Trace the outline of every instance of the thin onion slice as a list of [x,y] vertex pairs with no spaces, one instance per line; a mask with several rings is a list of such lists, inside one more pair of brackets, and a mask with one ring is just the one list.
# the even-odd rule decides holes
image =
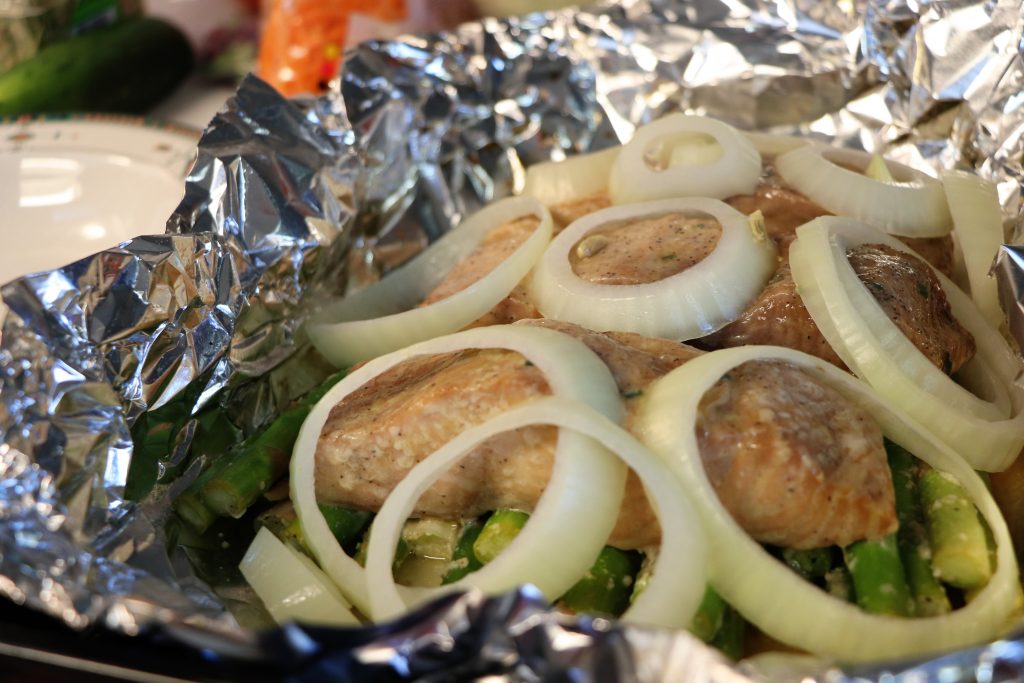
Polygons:
[[[376,284],[347,296],[316,314],[307,327],[310,340],[324,356],[339,368],[390,352],[408,345],[461,329],[491,310],[526,276],[550,240],[553,228],[551,216],[541,202],[531,197],[514,197],[496,202],[476,213],[405,265]],[[485,276],[468,287],[444,299],[423,307],[413,308],[442,280],[455,264],[469,255],[491,229],[526,215],[535,215],[540,219],[537,228],[512,254]]]
[[909,237],[938,237],[949,233],[953,226],[941,184],[926,174],[899,163],[887,160],[886,165],[895,180],[891,182],[874,179],[838,165],[843,164],[864,168],[870,163],[871,154],[815,144],[797,148],[778,157],[774,163],[785,183],[832,213],[855,218],[877,226],[890,234]]
[[[458,460],[483,441],[497,434],[532,425],[554,425],[593,439],[596,447],[613,452],[637,473],[660,521],[663,541],[649,584],[622,617],[626,621],[673,628],[688,627],[705,591],[707,550],[703,531],[679,481],[668,467],[627,432],[590,407],[575,401],[551,397],[536,399],[513,408],[481,425],[464,432],[416,466],[391,493],[376,517],[368,550],[366,567],[373,616],[376,620],[397,616],[409,607],[396,586],[391,571],[394,551],[403,524],[421,495]],[[575,548],[564,548],[552,555],[536,554],[538,564],[546,565],[552,573],[559,572],[571,561]],[[545,594],[557,597],[584,575],[590,564],[571,578],[567,586],[563,579],[553,583]],[[418,598],[432,597],[443,591],[478,585],[473,573],[459,583],[433,591]],[[594,557],[588,553],[580,558],[592,564]],[[615,492],[608,491],[609,502],[615,498]]]
[[749,131],[742,132],[763,157],[776,157],[792,150],[812,143],[808,138],[755,132]]
[[264,526],[257,533],[238,567],[248,583],[260,598],[267,610],[278,624],[293,621],[310,624],[333,626],[359,626],[359,621],[350,611],[349,606],[332,581],[306,556],[281,542]]
[[[738,317],[749,303],[763,288],[775,266],[774,247],[759,224],[718,200],[698,198],[683,198],[609,208],[589,214],[575,221],[555,238],[535,268],[529,284],[530,297],[544,317],[573,322],[595,330],[630,331],[650,336],[682,340],[695,338],[711,333]],[[569,257],[570,251],[588,233],[608,223],[673,212],[709,215],[721,223],[722,233],[713,251],[700,262],[674,275],[655,282],[635,285],[611,285],[588,282],[575,275]]]
[[525,182],[522,195],[535,197],[547,207],[571,200],[584,198],[606,192],[608,188],[611,169],[622,147],[617,146],[605,150],[573,156],[561,161],[544,162],[530,166],[526,171]]
[[[707,197],[721,199],[738,194],[750,194],[759,182],[761,171],[761,158],[754,146],[742,133],[725,123],[706,117],[672,114],[638,129],[632,139],[624,145],[612,167],[609,188],[613,204],[624,204],[682,197]],[[673,165],[669,162],[664,170],[657,170],[648,162],[652,149],[659,145],[668,146],[672,143],[695,135],[712,137],[720,150],[715,161],[708,163]],[[668,156],[679,162],[686,154],[669,150]],[[703,151],[697,154],[698,161],[706,156]]]
[[974,174],[955,171],[948,171],[940,175],[955,229],[954,237],[959,243],[970,288],[971,297],[990,323],[998,330],[1005,317],[999,303],[996,281],[990,274],[990,269],[1004,237],[1001,207],[995,187],[992,183]]
[[[788,348],[752,346],[717,351],[695,358],[657,381],[647,391],[635,417],[634,430],[648,446],[667,461],[694,496],[708,536],[716,541],[711,544],[711,582],[724,598],[764,632],[791,645],[846,662],[891,659],[949,651],[995,637],[1005,625],[1016,604],[1017,565],[1007,526],[986,486],[971,467],[946,446],[921,429],[900,409],[875,394],[867,385],[819,359]],[[726,372],[746,361],[777,359],[800,367],[870,413],[887,437],[935,468],[949,473],[961,483],[987,522],[996,543],[996,569],[988,584],[965,606],[943,616],[910,619],[868,614],[853,604],[837,599],[805,580],[773,557],[738,526],[719,500],[704,471],[696,435],[696,415],[701,398]]]
[[[323,569],[362,613],[371,614],[363,568],[338,545],[317,505],[315,494],[315,454],[317,443],[329,415],[336,404],[374,378],[406,360],[423,355],[448,353],[468,349],[508,349],[522,354],[542,372],[553,394],[585,403],[613,421],[622,420],[623,408],[617,387],[606,365],[583,343],[572,337],[549,329],[514,325],[477,328],[416,344],[371,361],[347,375],[316,404],[304,422],[297,438],[290,466],[290,493],[308,546]],[[591,550],[595,558],[614,527],[623,493],[626,470],[612,454],[592,447],[592,440],[569,431],[559,435],[552,475],[533,515],[520,534],[501,556],[474,575],[474,584],[493,592],[507,590],[523,582],[545,583],[545,567],[536,557],[555,557],[563,549],[573,549],[580,556]]]
[[861,244],[879,243],[912,255],[911,248],[869,226],[850,219],[824,217],[800,227],[789,251],[793,277],[804,305],[828,342],[850,369],[889,400],[903,407],[912,417],[963,456],[976,470],[999,471],[1011,464],[1024,445],[1024,398],[1014,382],[1022,366],[1001,335],[988,322],[966,294],[933,267],[955,317],[975,338],[977,356],[960,371],[966,385],[976,389],[987,387],[993,401],[980,399],[930,363],[889,318],[852,269],[846,256],[848,249]]

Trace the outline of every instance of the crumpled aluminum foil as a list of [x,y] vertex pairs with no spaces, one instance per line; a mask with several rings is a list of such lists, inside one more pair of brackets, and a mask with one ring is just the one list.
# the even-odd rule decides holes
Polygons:
[[[717,116],[742,127],[809,134],[888,154],[919,168],[968,167],[995,180],[1018,242],[1024,149],[1024,69],[1021,52],[1024,12],[1020,1],[629,0],[620,3],[507,20],[486,19],[447,33],[365,44],[353,50],[329,95],[288,102],[256,78],[248,78],[203,135],[182,203],[169,220],[167,235],[139,238],[60,269],[21,278],[1,288],[9,311],[0,340],[0,593],[61,618],[74,627],[98,622],[127,633],[160,630],[231,657],[272,657],[291,666],[297,680],[318,680],[332,671],[372,673],[393,680],[474,676],[491,680],[736,680],[799,676],[811,680],[877,680],[891,674],[988,679],[991,674],[1024,676],[1024,639],[1018,637],[933,660],[844,672],[815,659],[760,658],[733,668],[687,635],[585,620],[569,621],[548,611],[528,588],[499,598],[446,598],[394,624],[357,631],[278,629],[260,635],[240,626],[224,605],[244,606],[251,596],[200,581],[166,530],[170,503],[202,465],[187,456],[203,408],[223,410],[240,434],[251,433],[317,382],[327,368],[304,341],[301,323],[312,304],[351,286],[371,281],[482,204],[520,188],[526,164],[608,146],[664,112],[680,109]],[[997,266],[1011,328],[1024,343],[1023,256],[1008,248]],[[167,451],[145,457],[134,436],[173,414]]]

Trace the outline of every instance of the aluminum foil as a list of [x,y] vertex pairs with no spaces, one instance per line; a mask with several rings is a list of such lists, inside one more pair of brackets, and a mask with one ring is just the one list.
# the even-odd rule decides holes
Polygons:
[[[1,289],[10,310],[0,340],[0,593],[79,626],[97,622],[127,633],[162,631],[228,656],[273,657],[309,681],[343,670],[392,679],[470,677],[491,680],[727,680],[781,678],[876,680],[892,674],[990,679],[993,673],[1024,675],[1024,640],[1018,637],[931,661],[844,672],[816,659],[759,658],[733,668],[685,634],[645,630],[594,620],[570,621],[549,611],[528,588],[490,601],[473,594],[443,600],[394,624],[359,631],[275,630],[261,634],[240,625],[253,599],[241,588],[200,581],[169,530],[169,504],[203,465],[189,450],[210,410],[230,417],[232,435],[251,434],[322,377],[327,368],[303,340],[302,320],[317,302],[378,277],[485,202],[520,188],[525,165],[627,140],[637,125],[676,109],[715,115],[744,128],[797,132],[892,155],[918,168],[967,167],[995,180],[1015,238],[1019,238],[1024,125],[1021,2],[1002,1],[631,0],[584,9],[473,23],[445,33],[363,44],[351,51],[330,93],[320,98],[288,102],[256,78],[248,78],[205,132],[183,198],[162,236],[142,237],[57,270],[21,278]],[[1021,254],[1006,249],[998,269],[1011,328],[1024,342]],[[169,426],[164,451],[149,453],[144,437]]]

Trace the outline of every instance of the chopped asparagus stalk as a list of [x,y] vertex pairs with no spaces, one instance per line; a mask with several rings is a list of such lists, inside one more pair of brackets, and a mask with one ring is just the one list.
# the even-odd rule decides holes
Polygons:
[[737,661],[743,656],[745,640],[746,622],[737,610],[727,605],[722,618],[721,626],[716,635],[712,640],[711,644],[732,660]]
[[242,444],[226,458],[200,490],[200,495],[207,506],[215,513],[221,516],[239,517],[271,487],[287,470],[293,445],[302,424],[309,412],[310,406],[300,405],[285,412],[258,435]]
[[905,569],[907,581],[914,601],[914,615],[921,617],[934,616],[950,612],[952,608],[946,590],[934,575],[931,562],[931,549],[924,523],[924,516],[918,496],[917,465],[914,456],[901,447],[887,440],[886,447],[894,485],[896,511],[899,522],[898,539],[899,554]]
[[482,531],[483,523],[474,519],[464,524],[461,531],[446,573],[441,584],[451,584],[483,566],[473,551],[473,546]]
[[[408,555],[398,566],[395,571],[396,582],[405,585],[421,587],[436,587],[443,584],[443,580],[452,559],[456,540],[458,535],[459,524],[437,520],[417,520],[408,522],[403,531],[403,537],[409,549]],[[434,525],[447,527],[451,530],[439,529],[423,529]]]
[[[635,553],[629,553],[607,546],[600,552],[589,572],[563,595],[558,604],[574,612],[619,615],[628,607],[634,585],[637,566],[640,562]],[[492,561],[510,544],[529,519],[529,514],[520,511],[504,509],[494,512],[483,525],[472,546],[472,554],[482,565]]]
[[495,511],[486,521],[479,536],[473,545],[474,553],[481,563],[486,564],[498,556],[502,550],[509,545],[526,523],[529,517],[527,513],[516,510],[503,509]]
[[849,572],[844,565],[832,569],[827,572],[824,577],[825,589],[830,595],[844,601],[852,602],[854,598],[852,581]]
[[844,558],[851,577],[857,604],[867,612],[897,616],[911,616],[913,609],[913,603],[897,547],[896,534],[890,534],[882,539],[855,542],[844,549]]
[[705,642],[711,643],[719,633],[722,627],[725,614],[729,609],[728,605],[711,586],[708,586],[696,613],[693,618],[690,629],[693,634]]
[[[373,513],[330,504],[319,504],[318,506],[326,521],[329,529],[347,553],[353,552],[373,518]],[[301,548],[306,548],[300,522],[295,514],[294,508],[289,500],[275,506],[258,517],[257,522],[273,531],[282,540],[291,542]]]
[[326,521],[329,528],[342,547],[348,552],[353,549],[372,521],[374,515],[370,512],[348,508],[343,506],[324,504],[319,504],[318,506]]
[[654,565],[657,560],[659,547],[644,548],[642,563],[635,577],[633,590],[630,599],[631,603],[636,600],[646,587],[649,582],[653,572]]
[[208,508],[195,491],[189,489],[182,492],[174,501],[174,508],[182,519],[194,529],[201,533],[210,527],[219,516]]
[[782,548],[781,553],[782,559],[788,566],[806,579],[812,581],[823,578],[828,571],[833,567],[834,559],[832,546],[823,548],[803,549]]
[[[372,532],[372,523],[365,531],[357,545],[355,553],[353,557],[360,566],[365,566],[370,537]],[[397,544],[392,564],[393,571],[397,571],[405,560],[410,556],[409,548],[404,538],[400,537]]]
[[408,520],[402,530],[402,538],[407,543],[410,554],[429,558],[442,559],[447,562],[452,559],[460,528],[460,524],[454,521],[431,518]]
[[[333,375],[294,406],[283,413],[263,431],[240,444],[214,462],[178,499],[185,501],[175,505],[182,517],[200,531],[205,530],[216,516],[239,517],[287,472],[292,448],[301,425],[312,408],[332,386],[342,379],[347,372],[343,371]],[[197,498],[210,514],[206,514],[196,503]]]
[[991,577],[992,568],[985,530],[967,493],[953,477],[941,471],[930,469],[923,472],[920,479],[921,502],[932,547],[932,567],[936,577],[947,584],[967,590],[975,589],[985,585]]
[[304,548],[301,531],[293,505],[288,500],[276,505],[256,516],[256,524],[258,528],[266,528],[274,534],[281,541],[298,548]]
[[589,572],[563,595],[559,601],[560,605],[575,613],[582,613],[615,616],[620,615],[629,606],[635,575],[640,561],[637,554],[606,546],[605,545]]

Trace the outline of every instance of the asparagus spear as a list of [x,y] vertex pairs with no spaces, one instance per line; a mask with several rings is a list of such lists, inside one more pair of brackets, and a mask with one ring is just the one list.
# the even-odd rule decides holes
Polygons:
[[641,565],[635,577],[632,593],[630,597],[630,603],[636,600],[639,595],[644,591],[650,580],[658,556],[659,548],[653,547],[644,550]]
[[332,386],[345,376],[346,372],[342,371],[331,376],[321,385],[309,393],[297,404],[283,413],[262,432],[250,438],[214,462],[180,497],[176,507],[181,515],[198,530],[204,530],[215,516],[239,517],[272,485],[286,472],[294,442],[302,423],[312,408]]
[[899,521],[898,540],[899,553],[905,569],[907,581],[914,601],[914,615],[922,617],[944,614],[951,611],[951,606],[947,593],[932,571],[931,548],[924,525],[924,517],[918,496],[916,460],[912,454],[896,444],[886,440],[886,448],[894,485],[896,513]]
[[462,524],[456,521],[433,518],[422,518],[407,521],[403,527],[401,537],[408,547],[408,555],[395,571],[396,582],[414,586],[442,586],[443,579],[452,560]]
[[921,503],[923,508],[929,537],[932,545],[932,567],[937,578],[947,584],[967,590],[975,589],[986,584],[991,577],[992,569],[985,530],[967,493],[952,476],[938,470],[928,469],[922,473],[920,480]]
[[559,601],[561,605],[576,613],[600,614],[613,616],[621,614],[629,605],[635,575],[640,562],[637,554],[605,546],[588,573],[563,595]]
[[473,551],[475,555],[482,564],[487,564],[500,554],[502,550],[509,545],[526,523],[529,517],[527,513],[517,510],[504,509],[495,511],[487,520],[473,546]]
[[[354,551],[356,546],[373,517],[372,513],[336,505],[320,504],[318,506],[332,533],[348,554]],[[280,539],[301,549],[305,549],[305,542],[300,522],[290,501],[285,501],[260,514],[256,520],[258,525],[266,527]]]
[[730,606],[726,606],[723,614],[721,626],[716,635],[710,643],[731,659],[735,661],[742,657],[744,650],[746,624],[739,612]]
[[[365,531],[358,543],[353,557],[360,566],[365,566],[370,538],[372,533],[372,523]],[[396,545],[395,553],[392,564],[392,570],[397,571],[410,554],[409,546],[404,538],[400,537]]]
[[843,549],[844,558],[850,573],[857,603],[864,610],[871,613],[899,616],[911,616],[913,608],[913,603],[897,547],[896,534],[891,534],[879,540],[858,541]]
[[780,553],[783,560],[788,566],[806,579],[812,581],[823,578],[832,567],[834,562],[833,551],[832,547],[801,549],[783,548]]
[[[619,615],[628,607],[639,561],[635,553],[629,553],[606,546],[600,553],[586,576],[582,578],[561,597],[559,604],[575,612]],[[473,555],[482,565],[490,562],[510,544],[528,520],[529,514],[520,511],[504,509],[494,512],[483,525],[472,546]]]
[[454,550],[452,559],[441,584],[451,584],[483,566],[473,551],[473,546],[482,531],[483,523],[477,520],[473,520],[464,524]]
[[689,631],[705,642],[711,643],[719,633],[723,625],[725,613],[729,610],[729,606],[711,586],[707,586],[701,603],[693,618]]
[[852,601],[854,597],[853,592],[852,580],[849,572],[845,566],[838,566],[825,573],[824,578],[825,590],[832,596],[844,601]]

